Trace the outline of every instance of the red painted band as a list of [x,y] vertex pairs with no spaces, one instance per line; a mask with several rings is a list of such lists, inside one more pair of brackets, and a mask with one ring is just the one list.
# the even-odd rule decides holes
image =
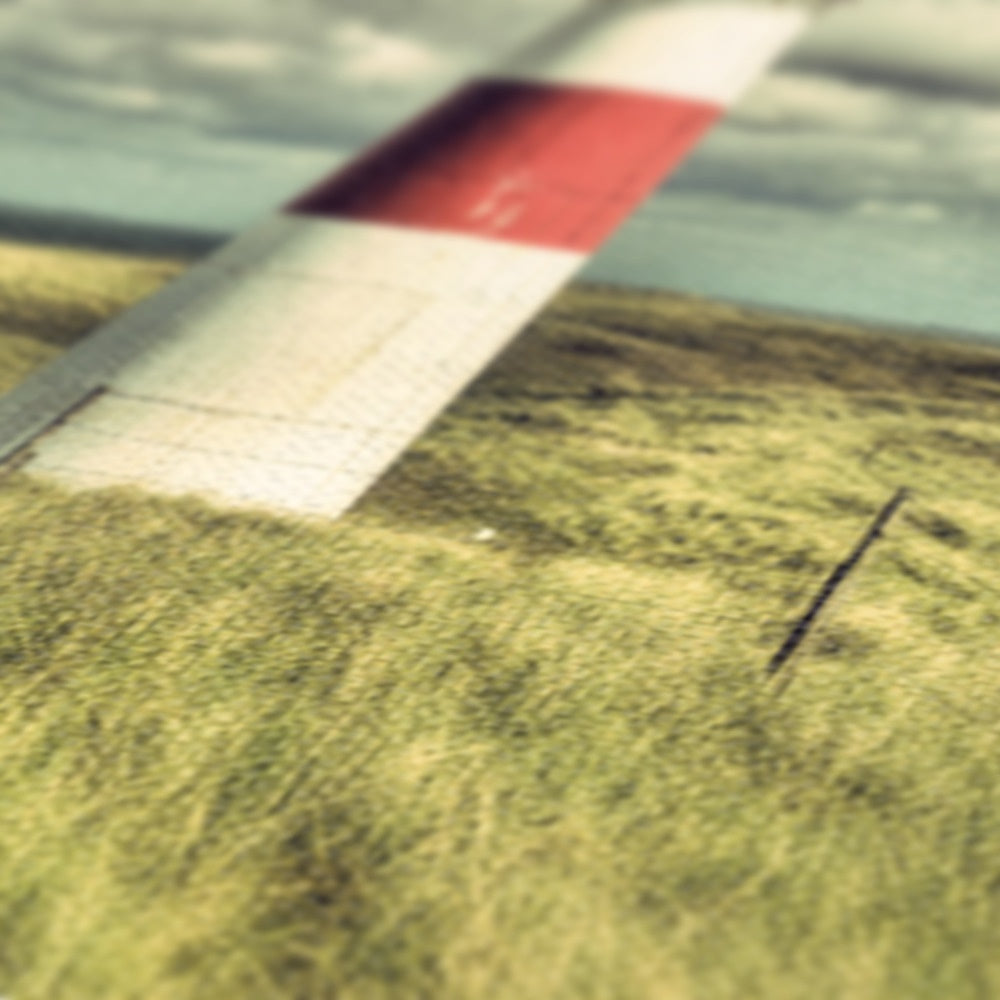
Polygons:
[[495,80],[472,83],[409,126],[322,182],[286,207],[289,212],[343,218],[462,233],[581,252],[593,251],[683,158],[723,109],[705,102],[610,89]]

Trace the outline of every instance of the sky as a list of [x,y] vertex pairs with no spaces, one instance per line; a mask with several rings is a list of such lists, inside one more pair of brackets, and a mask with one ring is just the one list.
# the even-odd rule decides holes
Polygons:
[[[593,260],[586,276],[909,326],[932,326],[1000,336],[1000,286],[993,263],[1000,255],[1000,0],[848,0],[833,7],[772,72],[754,87],[686,164]],[[0,204],[67,210],[174,226],[235,230],[268,211],[474,72],[481,71],[578,6],[576,0],[170,0],[0,0]]]

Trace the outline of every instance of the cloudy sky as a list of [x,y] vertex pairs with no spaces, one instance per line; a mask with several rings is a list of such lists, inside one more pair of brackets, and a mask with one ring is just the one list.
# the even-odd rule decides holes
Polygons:
[[[1000,335],[1000,284],[993,261],[1000,258],[1000,0],[849,0],[833,8],[593,262],[591,276],[910,325],[932,325]],[[235,229],[253,220],[460,80],[496,60],[578,5],[579,0],[163,0],[0,0],[0,202],[202,228]]]

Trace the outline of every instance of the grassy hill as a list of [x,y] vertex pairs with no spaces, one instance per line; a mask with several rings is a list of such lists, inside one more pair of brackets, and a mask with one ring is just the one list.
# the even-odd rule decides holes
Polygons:
[[[323,526],[119,491],[73,494],[14,472],[0,489],[0,784],[0,992],[14,1000],[234,997],[641,1000],[982,998],[1000,993],[1000,693],[995,678],[1000,546],[1000,351],[775,316],[668,295],[585,286],[566,291],[345,519]],[[177,268],[179,264],[10,245],[0,251],[0,361],[8,382]],[[899,484],[916,491],[794,660],[794,680],[779,697],[761,669],[815,589]]]
[[98,323],[154,290],[183,266],[180,259],[140,257],[124,254],[0,241],[0,393],[10,389],[29,372],[54,357]]

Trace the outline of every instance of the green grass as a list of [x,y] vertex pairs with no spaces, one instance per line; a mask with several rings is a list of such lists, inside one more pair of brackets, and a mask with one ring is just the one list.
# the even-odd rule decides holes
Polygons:
[[[349,516],[329,526],[114,491],[73,494],[14,472],[0,490],[0,992],[13,999],[365,998],[643,1000],[986,998],[1000,993],[1000,701],[995,675],[1000,507],[1000,352],[882,335],[673,297],[580,286],[564,294]],[[894,487],[917,490],[797,657],[794,681],[776,698],[761,669],[830,567],[844,556]],[[50,324],[61,344],[86,325],[69,297],[48,293],[38,265],[17,282],[9,329],[35,342]],[[69,275],[93,268],[88,300],[107,310],[171,266],[80,256],[52,258]],[[15,302],[32,300],[40,310],[24,325]]]
[[180,261],[137,258],[115,253],[94,253],[66,248],[39,247],[0,241],[0,393],[9,390],[30,371],[54,357],[83,333],[157,287],[181,267]]

